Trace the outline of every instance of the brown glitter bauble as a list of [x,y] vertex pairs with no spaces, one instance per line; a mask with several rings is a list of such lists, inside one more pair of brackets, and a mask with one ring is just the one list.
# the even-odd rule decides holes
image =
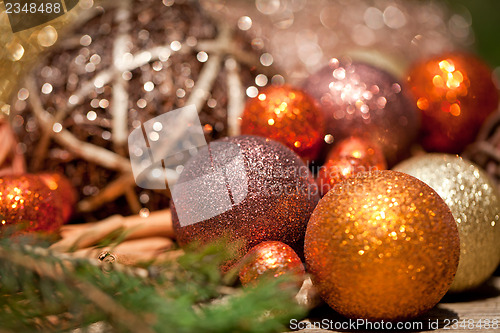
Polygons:
[[[354,62],[347,58],[341,60],[333,58],[328,65],[309,77],[303,84],[304,89],[319,101],[326,123],[326,141],[341,140],[353,135],[365,137],[371,140],[380,146],[389,164],[393,164],[404,156],[417,135],[419,126],[419,115],[411,100],[407,95],[405,87],[394,77],[385,71],[364,63]],[[328,139],[329,134],[332,138]]]
[[373,168],[372,166],[361,159],[347,156],[337,157],[329,159],[320,169],[316,181],[320,190],[321,195],[323,196],[337,184],[361,172],[366,172]]
[[[194,180],[198,181],[199,188],[207,188],[207,192],[200,193],[198,187],[190,190],[179,191],[177,199],[174,187],[174,199],[171,204],[173,223],[177,241],[182,246],[195,241],[202,244],[217,241],[226,236],[228,242],[235,242],[242,246],[241,257],[252,247],[264,241],[280,241],[291,246],[298,254],[303,252],[303,239],[309,218],[319,199],[317,188],[307,166],[294,152],[276,141],[256,136],[239,136],[217,140],[209,144],[207,149],[202,151],[188,162],[180,176],[178,184]],[[231,146],[239,149],[241,167],[228,167],[223,171],[227,189],[234,203],[228,209],[223,199],[211,186],[215,170],[229,163],[232,157]],[[220,213],[200,222],[194,221],[185,221],[181,226],[178,211],[193,216],[203,214],[208,211],[216,211]],[[244,183],[237,181],[244,178]]]
[[70,181],[64,176],[58,173],[44,173],[38,175],[47,186],[53,191],[53,195],[55,198],[62,206],[63,218],[65,222],[69,221],[74,211],[77,202],[77,198],[75,190]]
[[340,157],[351,157],[363,160],[365,162],[378,170],[382,170],[387,169],[387,162],[380,147],[375,142],[358,137],[352,136],[345,139],[336,144],[328,154],[327,160]]
[[364,318],[370,320],[402,320],[416,317],[435,306],[450,287],[458,265],[460,248],[458,230],[450,209],[437,193],[418,179],[400,172],[383,170],[358,175],[341,183],[323,197],[312,215],[306,232],[305,245],[306,266],[321,296],[333,309],[350,318]]
[[286,86],[270,86],[263,90],[254,98],[248,99],[241,121],[241,130],[242,134],[256,135],[267,137],[282,143],[294,151],[306,161],[311,161],[317,158],[323,144],[324,132],[324,128],[323,118],[313,99],[309,95],[302,91],[285,85]]
[[0,179],[0,231],[7,226],[14,226],[19,227],[22,232],[56,232],[63,223],[62,209],[52,192],[39,176],[35,175],[23,175],[21,176],[5,176]]
[[250,250],[242,260],[244,263],[239,273],[240,282],[244,285],[252,285],[257,283],[264,276],[271,276],[275,278],[286,275],[297,282],[297,284],[302,284],[305,272],[304,267],[299,257],[291,247],[281,242],[275,241],[267,241],[257,245]]
[[[172,110],[189,105],[196,105],[207,141],[229,135],[228,111],[237,114],[243,109],[245,88],[255,80],[253,70],[260,72],[259,54],[253,52],[249,41],[227,24],[214,19],[194,1],[131,0],[127,1],[96,1],[92,9],[82,10],[71,26],[44,55],[18,88],[18,93],[13,96],[11,113],[13,127],[20,137],[21,146],[25,151],[30,172],[57,171],[66,175],[76,189],[80,200],[78,207],[82,218],[89,220],[104,218],[114,213],[125,215],[137,213],[143,208],[154,210],[168,206],[169,200],[165,194],[135,187],[128,155],[127,139],[130,132],[148,120]],[[241,101],[232,99],[234,94],[241,97]]]
[[481,126],[485,120],[498,106],[498,92],[492,80],[492,73],[485,63],[473,55],[457,53],[440,55],[416,64],[409,70],[408,81],[415,99],[417,107],[422,111],[422,127],[421,142],[426,150],[454,153],[460,153],[469,144],[473,142]]

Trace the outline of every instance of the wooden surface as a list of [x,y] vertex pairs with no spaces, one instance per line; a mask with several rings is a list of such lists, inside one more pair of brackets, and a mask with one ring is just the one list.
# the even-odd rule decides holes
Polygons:
[[[483,332],[487,333],[496,332],[500,332],[500,276],[494,276],[485,284],[473,292],[451,295],[446,295],[440,303],[425,315],[414,320],[413,323],[421,321],[423,329],[418,329],[408,330],[405,332],[417,332],[424,331],[457,333],[462,332]],[[321,329],[319,325],[325,320],[334,325],[342,323],[348,324],[349,320],[340,316],[333,311],[328,306],[324,305],[312,311],[309,316],[309,319],[304,320],[302,325],[309,323],[310,327],[305,329],[292,329],[293,332],[315,333],[326,332],[352,332],[353,330],[345,329],[335,330],[329,330]],[[402,331],[395,328],[391,330],[376,329],[366,330],[354,330],[356,332],[397,332]],[[484,327],[485,320],[489,320],[490,324],[495,320],[497,321],[497,328],[491,328],[488,329]],[[438,328],[429,328],[429,320],[435,327],[437,322]],[[314,323],[318,328],[311,327]],[[448,327],[444,326],[449,323]]]

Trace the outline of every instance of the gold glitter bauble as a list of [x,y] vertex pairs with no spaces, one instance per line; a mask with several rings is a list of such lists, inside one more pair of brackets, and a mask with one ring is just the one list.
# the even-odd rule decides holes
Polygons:
[[457,223],[460,237],[461,248],[460,261],[456,276],[450,290],[457,292],[476,287],[490,277],[500,262],[500,197],[495,185],[488,177],[484,171],[471,162],[455,155],[439,154],[427,154],[412,158],[398,165],[395,169],[409,174],[423,181],[434,189],[445,201],[450,208]]
[[334,310],[350,318],[363,318],[371,320],[400,320],[415,317],[432,308],[448,290],[457,268],[459,256],[459,239],[457,227],[450,210],[436,192],[416,178],[399,172],[385,170],[360,174],[343,182],[327,193],[315,209],[308,225],[305,241],[305,253],[307,268],[321,296]]

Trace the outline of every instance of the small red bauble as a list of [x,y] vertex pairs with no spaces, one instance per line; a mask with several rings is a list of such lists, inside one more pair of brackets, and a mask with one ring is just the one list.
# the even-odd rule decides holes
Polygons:
[[460,153],[466,146],[474,141],[479,129],[485,120],[498,106],[498,93],[492,80],[491,71],[483,62],[474,56],[466,54],[454,53],[438,56],[414,65],[409,72],[408,81],[415,99],[417,107],[422,111],[422,125],[421,142],[424,148],[429,151],[437,151],[455,153]]
[[74,208],[77,202],[76,192],[74,188],[69,179],[61,174],[57,173],[43,173],[39,175],[48,187],[53,191],[55,199],[60,202],[62,208],[64,221],[68,222],[74,212]]
[[305,272],[304,267],[300,259],[290,246],[278,241],[266,241],[252,248],[242,260],[244,263],[240,271],[239,276],[240,280],[243,285],[255,284],[264,276],[271,276],[275,278],[283,275],[287,275],[298,281],[297,284],[302,283]]
[[360,172],[366,172],[371,170],[371,165],[362,159],[346,156],[341,157],[335,157],[329,160],[320,168],[317,179],[317,183],[321,194],[323,196],[337,184],[355,175]]
[[382,170],[387,168],[387,164],[382,151],[378,145],[369,140],[358,137],[350,137],[343,140],[334,147],[327,156],[327,161],[320,169],[318,173],[317,181],[321,194],[324,195],[338,183],[355,175],[360,172],[372,171],[377,170]]
[[387,163],[382,151],[378,144],[375,143],[370,140],[359,137],[352,136],[339,142],[330,152],[327,159],[332,159],[342,157],[350,157],[359,159],[375,169],[380,170],[387,169]]
[[56,199],[53,193],[38,175],[23,175],[21,176],[5,176],[0,179],[0,230],[6,226],[18,226],[22,232],[28,232],[37,231],[46,232],[54,232],[64,223],[61,205]]
[[288,147],[293,150],[306,161],[315,159],[318,155],[322,147],[324,136],[324,131],[323,118],[313,99],[303,91],[286,85],[284,86],[271,86],[261,91],[257,97],[248,100],[242,117],[241,126],[241,130],[242,134],[246,134],[257,135],[270,138],[284,144]]

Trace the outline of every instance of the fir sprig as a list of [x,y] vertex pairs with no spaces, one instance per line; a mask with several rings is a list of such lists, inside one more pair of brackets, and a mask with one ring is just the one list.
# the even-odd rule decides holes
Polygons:
[[0,332],[67,332],[72,329],[85,327],[96,322],[101,322],[113,332],[272,332],[285,330],[284,324],[292,317],[300,317],[305,312],[292,300],[296,291],[278,279],[263,282],[253,288],[243,289],[227,285],[227,278],[220,273],[219,266],[228,259],[227,252],[219,246],[209,246],[197,251],[188,251],[176,261],[144,269],[134,269],[116,264],[103,264],[93,260],[81,259],[55,253],[43,248],[21,245],[6,239],[0,239]]

